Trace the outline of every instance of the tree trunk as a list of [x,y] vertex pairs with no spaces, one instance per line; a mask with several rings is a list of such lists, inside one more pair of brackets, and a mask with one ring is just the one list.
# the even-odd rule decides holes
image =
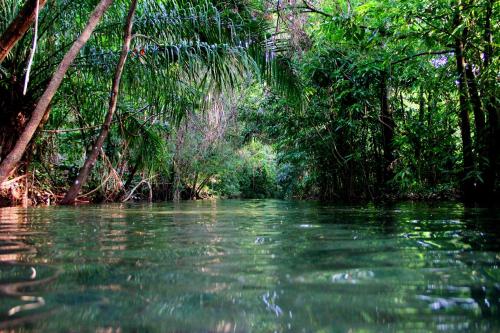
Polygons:
[[425,102],[424,91],[423,87],[420,87],[419,98],[419,104],[418,123],[415,141],[415,161],[417,176],[418,180],[422,182],[423,181],[422,174],[422,154],[423,138],[424,128],[425,106]]
[[21,159],[27,147],[44,116],[68,69],[80,50],[85,45],[104,13],[114,0],[101,0],[93,12],[84,30],[66,54],[54,74],[47,88],[41,97],[30,119],[12,150],[0,164],[0,185],[5,181]]
[[[488,148],[488,167],[485,175],[486,195],[493,203],[495,199],[495,186],[499,172],[498,157],[500,153],[499,151],[500,137],[499,108],[496,98],[498,89],[496,83],[496,72],[494,71],[490,74],[488,73],[486,88],[492,91],[486,91],[483,95],[486,101],[485,106],[487,112],[488,128],[487,142]],[[494,54],[493,38],[492,34],[491,21],[493,13],[493,6],[494,0],[490,0],[487,5],[485,23],[484,41],[486,46],[484,53],[484,71],[487,72]]]
[[474,195],[474,183],[473,178],[469,177],[469,173],[474,170],[474,165],[469,115],[469,106],[467,92],[467,86],[465,69],[464,46],[463,41],[458,37],[455,42],[455,52],[458,78],[458,82],[460,106],[460,127],[462,140],[463,158],[463,164],[462,187],[465,202],[468,204],[472,203]]
[[196,190],[195,193],[196,198],[201,198],[200,193],[203,188],[207,183],[213,176],[213,174],[207,176],[200,184]]
[[385,183],[391,179],[392,179],[393,173],[391,164],[394,160],[393,141],[395,124],[389,102],[389,88],[387,82],[387,72],[383,71],[381,78],[380,87],[381,109],[381,114],[380,118],[382,123],[383,135],[383,156],[384,160],[383,171],[383,183]]
[[475,193],[475,200],[478,202],[483,202],[487,199],[485,177],[487,173],[487,166],[488,152],[486,139],[487,135],[485,127],[485,116],[480,97],[476,81],[476,78],[473,72],[471,64],[466,64],[466,69],[465,67],[468,90],[474,116],[475,138],[475,144],[477,155],[478,171],[480,171],[483,181],[479,181],[476,186]]
[[191,200],[197,199],[196,193],[197,185],[199,174],[200,173],[196,172],[195,175],[193,183],[191,187],[190,192]]
[[17,16],[12,22],[0,38],[0,64],[5,59],[11,50],[16,44],[24,35],[28,30],[33,23],[35,19],[36,13],[36,5],[37,1],[39,1],[39,10],[41,10],[46,3],[46,0],[32,0],[27,0],[24,5],[19,12]]
[[175,202],[179,202],[181,198],[181,185],[180,172],[174,161],[174,172],[173,189],[172,200]]
[[74,183],[73,183],[63,199],[60,203],[65,205],[69,204],[73,204],[82,186],[87,180],[89,174],[97,159],[105,141],[108,136],[110,128],[117,105],[121,78],[129,52],[132,38],[133,20],[137,4],[137,0],[132,0],[131,3],[125,26],[124,35],[124,41],[122,49],[115,73],[112,88],[108,111],[99,136],[92,148],[91,152],[87,157]]
[[470,64],[466,64],[466,74],[468,90],[471,102],[473,108],[475,128],[476,141],[479,152],[484,148],[483,143],[484,143],[483,139],[485,134],[485,116],[483,111],[475,76],[473,72],[472,68]]
[[123,189],[126,191],[130,186],[139,167],[139,161],[136,161],[134,165],[130,171],[124,186]]

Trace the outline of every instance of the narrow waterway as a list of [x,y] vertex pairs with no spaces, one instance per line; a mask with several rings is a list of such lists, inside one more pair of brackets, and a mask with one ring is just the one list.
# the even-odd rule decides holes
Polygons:
[[500,332],[500,222],[498,214],[487,210],[467,210],[456,204],[425,205],[405,204],[385,208],[324,206],[318,203],[290,202],[270,200],[240,202],[235,200],[173,203],[146,205],[140,204],[22,209],[18,208],[0,209],[0,329],[13,328],[19,331],[60,332],[426,332]]

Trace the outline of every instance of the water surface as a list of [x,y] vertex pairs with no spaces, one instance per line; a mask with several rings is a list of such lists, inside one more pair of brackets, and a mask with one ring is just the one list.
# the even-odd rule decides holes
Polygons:
[[0,330],[52,332],[430,332],[500,332],[500,251],[498,214],[484,210],[466,210],[456,203],[433,206],[404,204],[389,208],[365,207],[328,207],[317,203],[264,201],[213,201],[147,205],[141,204],[23,209],[19,208],[0,209]]

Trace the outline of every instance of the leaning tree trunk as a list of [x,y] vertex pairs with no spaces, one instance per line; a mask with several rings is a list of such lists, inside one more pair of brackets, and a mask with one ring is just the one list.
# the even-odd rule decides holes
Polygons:
[[[36,101],[32,100],[31,96],[24,96],[22,82],[18,81],[16,76],[12,75],[7,86],[0,88],[0,161],[4,159],[13,148],[16,142],[23,130],[32,112],[36,105]],[[37,0],[26,0],[24,5],[13,20],[0,37],[0,63],[2,63],[15,46],[25,35],[35,20],[37,13]],[[44,6],[47,0],[38,0],[38,13]],[[13,59],[12,63],[7,65],[15,68],[20,59]]]
[[99,136],[94,144],[90,153],[87,157],[76,179],[60,203],[61,204],[65,205],[74,203],[82,186],[87,180],[88,176],[94,165],[105,141],[109,133],[110,128],[117,105],[121,78],[127,59],[130,48],[132,37],[133,20],[137,4],[137,0],[132,0],[129,11],[125,27],[124,37],[124,41],[120,57],[117,65],[113,82],[108,111]]
[[27,0],[24,6],[22,7],[17,16],[12,22],[0,38],[0,64],[5,59],[11,50],[16,44],[24,35],[28,30],[33,23],[35,19],[36,13],[37,1],[38,3],[39,10],[46,4],[46,0],[32,0]]
[[0,185],[4,182],[20,161],[26,149],[44,116],[68,69],[79,52],[89,39],[104,13],[108,8],[112,4],[113,0],[101,0],[91,15],[85,28],[82,33],[74,43],[59,65],[43,95],[41,97],[27,124],[12,150],[0,164]]

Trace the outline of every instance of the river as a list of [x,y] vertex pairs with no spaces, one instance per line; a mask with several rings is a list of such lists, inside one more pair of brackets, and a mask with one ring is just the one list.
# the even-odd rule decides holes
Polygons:
[[500,221],[498,213],[477,209],[464,209],[460,204],[401,204],[389,207],[363,206],[330,206],[312,202],[292,202],[273,200],[222,200],[155,204],[121,204],[72,207],[24,208],[0,208],[0,328],[24,332],[481,332],[500,332]]

